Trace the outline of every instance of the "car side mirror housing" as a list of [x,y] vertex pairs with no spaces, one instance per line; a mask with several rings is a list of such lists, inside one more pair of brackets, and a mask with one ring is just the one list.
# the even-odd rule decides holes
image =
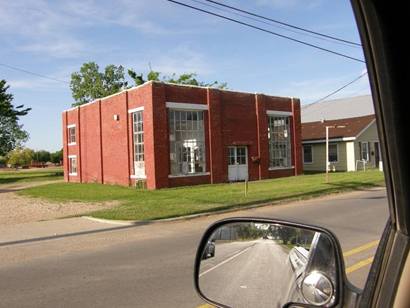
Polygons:
[[336,237],[328,230],[313,226],[273,219],[247,218],[231,218],[217,222],[209,227],[203,236],[198,248],[195,263],[194,281],[196,290],[202,299],[217,307],[319,307],[340,307],[346,298],[350,301],[357,301],[357,290],[349,288],[350,284],[346,281],[342,250]]

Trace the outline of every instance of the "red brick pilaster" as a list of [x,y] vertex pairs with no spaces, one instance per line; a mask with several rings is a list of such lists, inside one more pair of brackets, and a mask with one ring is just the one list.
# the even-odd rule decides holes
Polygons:
[[264,95],[260,94],[255,94],[255,99],[257,118],[257,124],[258,146],[258,155],[260,159],[259,166],[259,179],[265,179],[269,178],[269,157],[268,134],[268,120],[266,112],[266,106],[265,99]]
[[224,157],[225,152],[224,150],[222,132],[222,114],[221,105],[220,94],[219,90],[215,89],[208,88],[207,91],[208,117],[208,121],[209,150],[209,159],[210,165],[209,167],[211,183],[217,183],[224,182],[227,177],[227,175],[223,173]]

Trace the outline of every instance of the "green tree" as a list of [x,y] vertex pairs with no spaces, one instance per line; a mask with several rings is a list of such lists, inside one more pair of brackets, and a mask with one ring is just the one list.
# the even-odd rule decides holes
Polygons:
[[134,70],[130,69],[128,71],[128,75],[134,80],[135,86],[140,85],[148,81],[160,81],[170,83],[178,84],[199,86],[208,87],[213,87],[221,89],[227,89],[227,83],[215,81],[210,83],[198,81],[197,74],[193,73],[186,73],[179,75],[175,74],[175,73],[170,76],[162,76],[160,72],[150,70],[147,75],[147,79],[144,79],[143,73],[137,74]]
[[50,162],[51,160],[51,156],[50,152],[43,150],[39,150],[41,151],[35,151],[34,154],[33,159],[38,162],[45,163]]
[[60,164],[62,162],[63,158],[63,151],[62,149],[59,151],[57,151],[50,154],[50,161],[55,164]]
[[26,148],[17,148],[8,153],[7,158],[7,163],[16,168],[19,167],[29,165],[33,159],[34,153],[34,151],[30,149]]
[[15,148],[22,145],[27,140],[29,135],[18,122],[20,117],[26,115],[32,108],[26,108],[22,105],[14,106],[12,103],[13,99],[13,95],[7,92],[9,88],[5,80],[0,80],[0,155],[4,155]]
[[127,87],[128,84],[125,79],[124,74],[124,68],[121,66],[109,65],[105,67],[104,72],[100,72],[99,67],[95,62],[89,62],[83,64],[79,72],[74,72],[71,76],[70,88],[75,102],[72,106],[78,106],[99,98],[114,94]]

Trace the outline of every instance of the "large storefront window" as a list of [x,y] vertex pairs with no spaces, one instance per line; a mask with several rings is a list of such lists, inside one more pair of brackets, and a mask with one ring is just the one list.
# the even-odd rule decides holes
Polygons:
[[269,167],[274,168],[291,167],[291,149],[290,142],[289,117],[285,116],[268,116],[268,129],[269,151]]
[[134,175],[141,178],[145,177],[145,173],[144,150],[144,140],[143,117],[143,111],[138,111],[133,113],[132,112],[133,124],[133,133],[134,155]]
[[204,128],[203,111],[189,111],[169,109],[170,154],[171,172],[172,175],[185,175],[205,172],[205,143]]

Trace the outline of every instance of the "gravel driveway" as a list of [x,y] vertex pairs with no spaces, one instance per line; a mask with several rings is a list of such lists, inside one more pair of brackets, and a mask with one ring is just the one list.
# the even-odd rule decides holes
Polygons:
[[44,220],[48,220],[58,218],[74,215],[85,214],[90,212],[96,210],[114,207],[118,205],[118,202],[102,203],[65,202],[63,203],[45,200],[37,198],[33,198],[17,195],[15,191],[34,186],[45,184],[49,182],[36,182],[34,183],[25,183],[9,185],[0,185],[0,225],[7,225]]

